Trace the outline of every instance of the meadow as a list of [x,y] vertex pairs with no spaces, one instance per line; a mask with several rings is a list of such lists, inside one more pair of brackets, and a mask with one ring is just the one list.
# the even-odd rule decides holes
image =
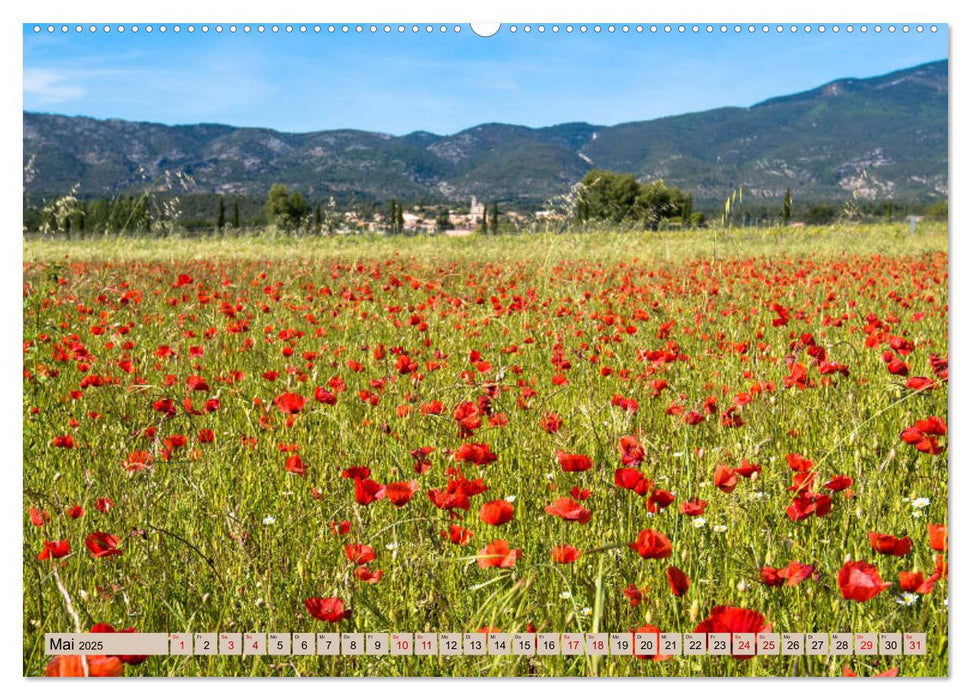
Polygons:
[[927,632],[928,654],[908,657],[271,657],[163,657],[98,659],[97,670],[133,676],[732,676],[947,676],[948,368],[948,248],[946,227],[842,226],[823,228],[617,234],[388,238],[27,239],[23,245],[23,485],[24,675],[66,672],[70,662],[43,656],[43,632],[115,628],[149,632],[514,631],[566,632],[669,631]]

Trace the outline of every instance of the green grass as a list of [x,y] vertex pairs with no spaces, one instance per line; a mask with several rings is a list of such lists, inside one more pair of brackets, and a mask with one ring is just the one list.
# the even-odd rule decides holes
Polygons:
[[[790,230],[404,239],[114,239],[24,242],[24,464],[24,674],[37,676],[45,667],[42,632],[75,629],[47,562],[35,560],[44,539],[69,539],[72,552],[58,572],[85,629],[98,622],[145,631],[472,631],[487,625],[506,631],[627,631],[648,623],[667,631],[692,631],[716,604],[757,609],[777,631],[925,631],[931,653],[899,659],[822,657],[736,659],[678,657],[661,663],[610,657],[461,658],[154,658],[125,670],[128,675],[606,675],[839,675],[846,663],[862,676],[897,665],[902,676],[947,675],[947,582],[909,606],[899,604],[898,570],[934,570],[926,523],[947,523],[947,454],[925,455],[899,440],[901,431],[927,415],[947,418],[947,388],[911,393],[880,359],[886,342],[868,348],[865,316],[871,312],[917,346],[907,358],[912,375],[932,376],[928,355],[947,356],[947,232],[941,228],[881,227]],[[489,466],[464,468],[468,478],[483,477],[489,488],[454,522],[425,495],[447,483],[445,453],[465,442],[487,442],[499,459]],[[784,515],[791,498],[788,452],[813,459],[820,483],[839,473],[853,477],[855,497],[834,494],[831,514],[794,523]],[[613,485],[620,437],[637,433],[647,450],[642,472],[678,498],[668,509],[650,516],[641,497]],[[851,373],[826,385],[803,353],[814,389],[782,388],[791,340],[807,332]],[[419,492],[401,509],[384,501],[358,506],[342,468],[366,464],[379,483],[416,479]],[[842,599],[835,577],[846,558],[874,563],[892,587],[865,604]],[[489,380],[502,387],[492,405],[509,423],[459,438],[450,410],[461,401],[476,400]],[[551,517],[543,508],[575,486],[590,489],[591,522],[584,525]],[[358,582],[342,549],[349,541],[372,545],[384,577],[377,585]],[[771,589],[758,581],[762,566],[784,567],[793,559],[816,566],[819,579]],[[764,467],[761,477],[724,494],[710,484],[716,464],[738,465],[743,457]],[[675,548],[670,560],[644,560],[626,546],[646,527],[666,533]],[[347,600],[353,615],[338,626],[309,618],[302,600],[334,595]],[[505,539],[523,555],[512,569],[479,569],[475,552],[494,539]],[[757,380],[779,385],[741,409],[742,428],[720,426],[717,415]],[[650,371],[638,352],[666,348],[656,332],[668,320],[683,359]],[[900,558],[878,555],[866,539],[869,530],[913,538],[913,554]],[[123,556],[94,560],[83,546],[87,534],[98,529],[122,537]],[[515,520],[495,528],[478,520],[481,503],[514,495]],[[693,427],[664,411],[674,400],[699,411],[707,395],[716,397],[719,412]],[[373,358],[376,345],[404,348],[425,375],[418,382],[396,372],[393,356]],[[285,390],[311,399],[290,428],[271,400]],[[334,407],[313,401],[313,389],[339,374],[348,386]],[[586,454],[595,466],[585,473],[563,473],[554,458],[557,450]],[[305,479],[285,471],[279,444],[296,444],[310,471]],[[683,598],[673,597],[664,577],[668,565],[682,567],[693,583]],[[677,512],[680,501],[694,497],[708,499],[704,528]],[[451,521],[475,531],[473,544],[458,548],[438,536]],[[153,468],[130,475],[121,464],[135,448],[153,453]],[[209,416],[189,416],[180,405],[188,394],[196,405],[217,394],[222,406]],[[585,551],[576,564],[552,564],[550,548],[565,542]],[[553,385],[553,350],[559,342],[570,364],[567,385]],[[410,450],[435,446],[430,472],[415,475]],[[165,462],[160,439],[179,432],[190,442]],[[163,396],[176,400],[179,415],[163,422],[151,404]],[[282,356],[281,329],[304,331],[291,358]],[[558,435],[540,430],[540,417],[553,410],[564,420]],[[68,348],[73,333],[91,356],[58,357],[55,346]],[[638,400],[640,409],[630,416],[610,402],[615,393]],[[792,310],[789,326],[773,327],[772,301]],[[621,592],[630,582],[649,591],[634,608]],[[26,518],[31,504],[52,516],[42,531]],[[422,416],[417,407],[434,398],[446,406],[442,416]],[[187,376],[205,376],[210,392],[188,392]],[[112,379],[69,397],[91,373]],[[493,366],[481,374],[468,360],[474,348]],[[356,394],[366,388],[381,394],[380,404],[369,408]],[[521,380],[537,392],[528,409],[520,406]],[[334,537],[328,524],[349,519],[350,535]],[[660,377],[670,386],[650,399],[648,382]],[[54,448],[53,439],[71,433],[76,449]],[[907,497],[931,499],[918,518]],[[142,292],[140,304],[119,302],[129,288]],[[196,444],[200,428],[214,430],[213,444]],[[179,357],[162,361],[153,353],[168,344]],[[102,496],[116,504],[106,515],[93,507]],[[180,272],[193,276],[193,285],[172,289]],[[246,374],[234,384],[217,380],[234,369]],[[76,503],[87,512],[77,520],[63,514]],[[232,334],[227,327],[246,318],[249,330]],[[281,372],[272,384],[260,376],[267,369]],[[359,374],[347,369],[349,358],[365,365]],[[154,424],[159,441],[138,435]],[[425,369],[439,350],[441,370]],[[203,346],[204,355],[190,359],[189,346]],[[846,313],[842,326],[823,324]],[[428,330],[408,324],[420,315]]]

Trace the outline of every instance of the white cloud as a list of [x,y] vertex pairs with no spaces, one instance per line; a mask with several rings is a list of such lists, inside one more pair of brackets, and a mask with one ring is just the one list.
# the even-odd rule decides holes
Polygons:
[[37,106],[67,102],[78,99],[84,95],[85,91],[82,85],[66,75],[43,69],[25,68],[23,75],[23,88],[25,105],[33,105]]

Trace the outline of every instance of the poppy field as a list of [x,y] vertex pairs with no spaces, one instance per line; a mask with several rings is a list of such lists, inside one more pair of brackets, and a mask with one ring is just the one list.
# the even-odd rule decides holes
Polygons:
[[924,656],[672,657],[87,657],[92,676],[940,676],[948,674],[948,262],[946,230],[876,227],[781,231],[379,240],[25,241],[23,279],[23,493],[24,675],[78,675],[79,657],[45,657],[44,631],[235,632],[431,631],[576,632],[926,632],[928,648]]

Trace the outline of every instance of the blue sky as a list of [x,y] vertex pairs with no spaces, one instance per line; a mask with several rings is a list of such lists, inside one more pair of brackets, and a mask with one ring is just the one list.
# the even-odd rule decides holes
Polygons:
[[746,106],[770,97],[805,90],[840,77],[865,77],[947,57],[947,27],[935,32],[803,33],[736,34],[676,33],[565,33],[509,33],[507,27],[489,39],[476,36],[465,26],[460,34],[365,33],[270,33],[188,32],[90,33],[34,33],[32,25],[24,25],[24,110],[179,124],[209,122],[297,131],[354,128],[400,134],[420,130],[449,134],[486,121],[540,126],[576,121],[607,125],[726,106]]

